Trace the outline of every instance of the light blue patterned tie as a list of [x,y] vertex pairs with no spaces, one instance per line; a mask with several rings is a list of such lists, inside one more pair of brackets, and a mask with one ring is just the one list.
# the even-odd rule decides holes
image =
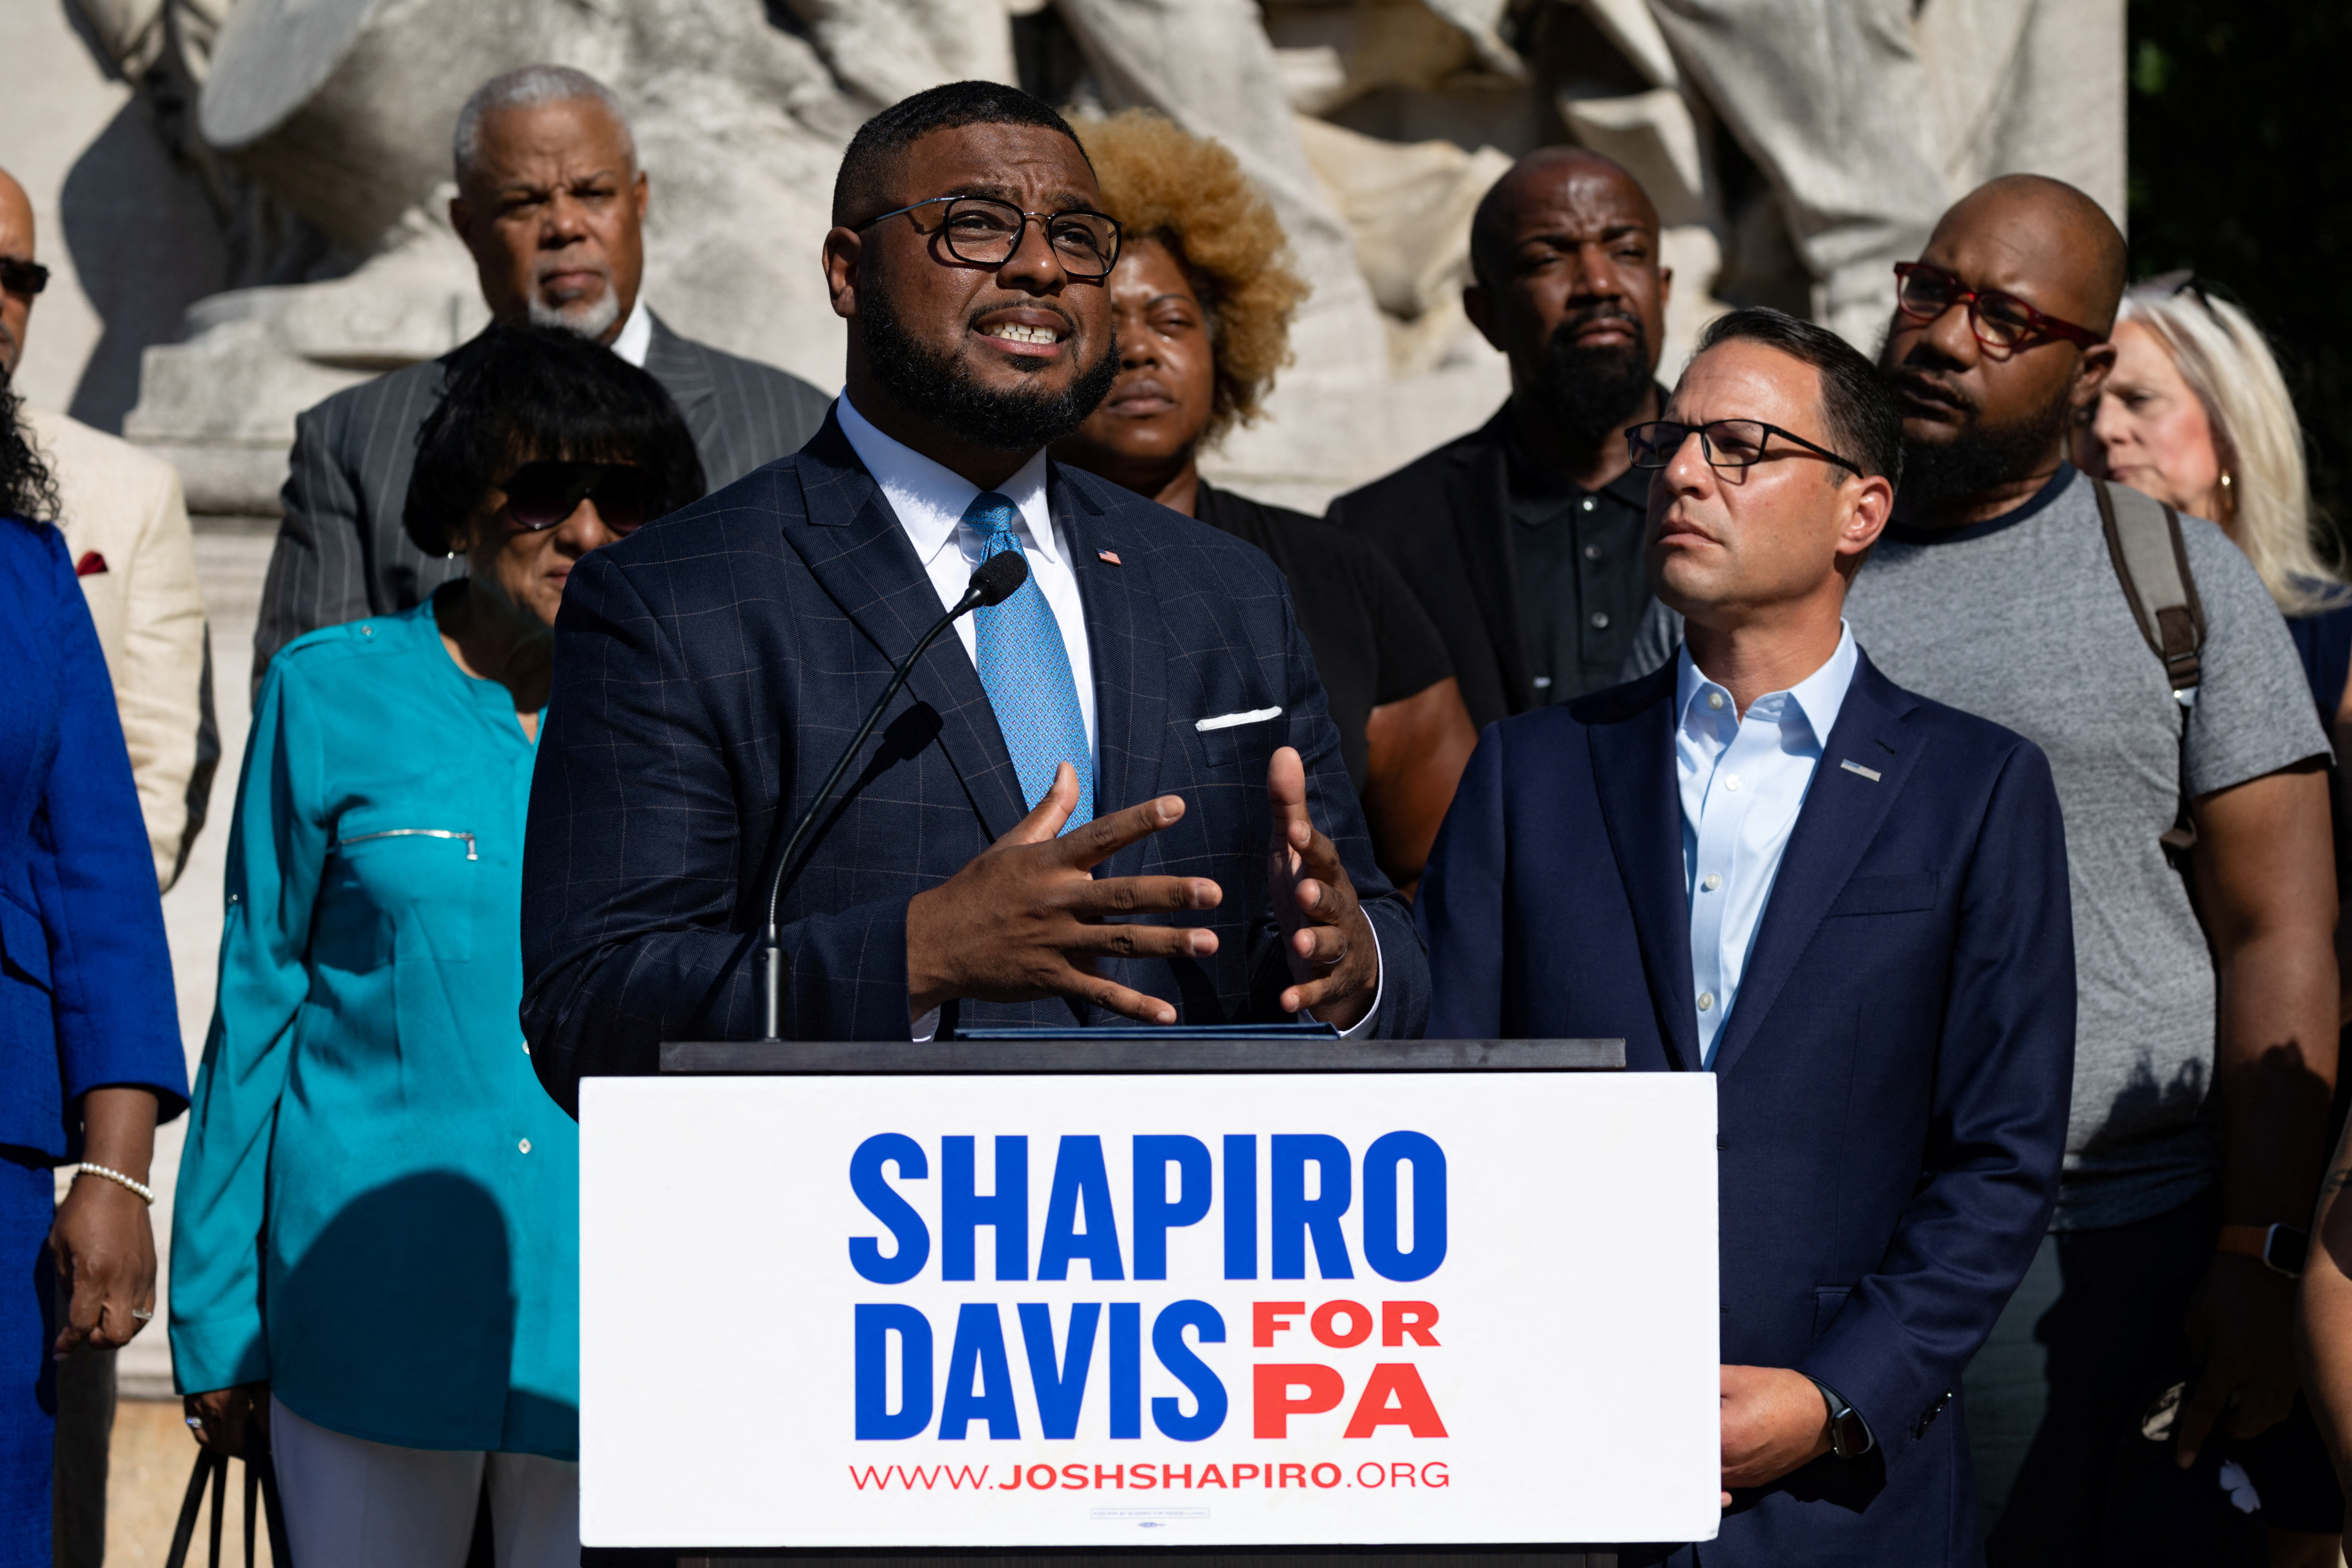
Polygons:
[[[1010,599],[974,613],[976,664],[1016,770],[1024,803],[1033,810],[1052,786],[1058,763],[1068,761],[1076,772],[1079,799],[1063,832],[1092,820],[1094,798],[1093,768],[1070,660],[1055,615],[1033,574]],[[1025,556],[1014,530],[1017,510],[1005,495],[984,490],[970,503],[961,521],[982,537],[982,559],[1007,551]]]

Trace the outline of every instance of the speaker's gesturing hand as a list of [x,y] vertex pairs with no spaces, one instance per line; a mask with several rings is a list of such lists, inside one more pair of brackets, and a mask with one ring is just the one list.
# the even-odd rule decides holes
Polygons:
[[1102,817],[1057,837],[1079,795],[1076,772],[1065,762],[1047,795],[1028,816],[945,882],[911,899],[906,921],[910,1021],[957,997],[1014,1003],[1058,995],[1076,997],[1148,1024],[1173,1024],[1178,1016],[1172,1005],[1113,983],[1095,971],[1097,957],[1206,956],[1216,952],[1219,940],[1210,930],[1109,921],[1110,917],[1215,909],[1223,897],[1218,884],[1206,879],[1166,876],[1093,879],[1091,868],[1121,849],[1181,820],[1186,805],[1178,796],[1163,796]]
[[1277,748],[1270,761],[1267,787],[1275,820],[1268,884],[1295,984],[1284,991],[1277,1005],[1286,1012],[1306,1012],[1344,1030],[1363,1020],[1377,998],[1380,976],[1377,948],[1369,922],[1331,840],[1313,825],[1306,807],[1303,761],[1295,747]]

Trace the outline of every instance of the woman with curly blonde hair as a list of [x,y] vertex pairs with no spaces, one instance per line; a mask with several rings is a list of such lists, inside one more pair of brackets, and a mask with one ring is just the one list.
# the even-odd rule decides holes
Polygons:
[[1074,123],[1100,182],[1105,208],[1127,237],[1109,280],[1121,371],[1105,402],[1053,455],[1260,547],[1282,568],[1325,688],[1382,870],[1410,893],[1475,739],[1439,634],[1399,574],[1369,546],[1325,521],[1213,488],[1199,476],[1198,455],[1236,424],[1253,422],[1288,353],[1288,321],[1308,288],[1286,264],[1286,241],[1274,213],[1227,149],[1141,110]]

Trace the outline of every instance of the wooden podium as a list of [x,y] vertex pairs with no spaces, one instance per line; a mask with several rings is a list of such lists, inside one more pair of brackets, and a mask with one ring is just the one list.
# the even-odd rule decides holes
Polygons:
[[[614,1085],[609,1100],[616,1105],[628,1089],[618,1087],[631,1082],[649,1087],[644,1092],[660,1094],[658,1085],[714,1079],[744,1080],[740,1096],[774,1095],[774,1079],[974,1079],[973,1098],[983,1099],[985,1079],[1149,1077],[1164,1080],[1204,1076],[1221,1079],[1259,1076],[1296,1078],[1300,1075],[1333,1075],[1343,1078],[1407,1074],[1591,1074],[1621,1071],[1624,1065],[1623,1041],[1605,1039],[1524,1040],[1433,1040],[1402,1041],[1344,1040],[1326,1033],[1316,1034],[1289,1029],[1261,1031],[1229,1029],[1158,1031],[1116,1028],[1093,1030],[994,1032],[985,1037],[966,1037],[923,1043],[778,1042],[674,1042],[662,1047],[660,1080],[593,1080],[583,1088],[583,1540],[615,1538],[607,1526],[593,1522],[612,1517],[610,1510],[601,1509],[590,1493],[616,1473],[633,1476],[637,1473],[625,1462],[607,1457],[619,1449],[600,1447],[595,1391],[612,1385],[600,1375],[604,1359],[611,1359],[611,1351],[594,1349],[618,1343],[619,1331],[602,1326],[621,1317],[621,1310],[605,1306],[614,1289],[599,1285],[600,1270],[592,1265],[592,1257],[608,1257],[613,1247],[598,1246],[602,1216],[591,1217],[600,1194],[616,1193],[623,1175],[599,1175],[601,1170],[619,1163],[616,1155],[591,1152],[614,1147],[622,1134],[614,1132],[599,1144],[599,1127],[612,1123],[598,1102],[599,1085]],[[1374,1544],[1305,1545],[1294,1537],[1278,1544],[1242,1545],[1226,1542],[1192,1546],[1180,1542],[1127,1550],[1122,1544],[1006,1545],[1002,1540],[984,1546],[923,1545],[919,1547],[831,1545],[798,1548],[718,1547],[681,1539],[667,1546],[584,1546],[583,1563],[601,1568],[660,1564],[662,1568],[697,1568],[788,1563],[806,1568],[887,1568],[901,1558],[911,1568],[938,1568],[943,1560],[961,1568],[1048,1568],[1048,1559],[1055,1560],[1052,1568],[1136,1568],[1145,1559],[1177,1557],[1203,1560],[1202,1568],[1484,1568],[1522,1564],[1531,1568],[1615,1568],[1619,1554],[1615,1549],[1520,1541],[1500,1545],[1468,1540],[1433,1545],[1423,1538],[1407,1546]],[[1318,1279],[1300,1284],[1251,1286],[1256,1293],[1297,1294],[1329,1289],[1319,1282],[1328,1272],[1322,1268],[1318,1252]],[[1007,1445],[975,1442],[958,1446],[953,1457],[1003,1458]],[[1369,1300],[1378,1292],[1417,1293],[1414,1288],[1384,1284],[1366,1278],[1355,1292]],[[707,1386],[708,1373],[681,1367],[676,1375],[680,1388]],[[663,1368],[633,1367],[636,1388],[642,1389],[665,1375]],[[642,1405],[627,1424],[635,1441],[648,1421]],[[640,1313],[630,1344],[643,1344],[651,1323]],[[834,1261],[841,1257],[838,1241],[829,1250],[811,1247],[806,1256]],[[1339,1359],[1307,1344],[1303,1319],[1295,1336],[1307,1353]],[[1234,1347],[1249,1343],[1247,1325],[1234,1325],[1241,1337],[1232,1347],[1221,1342],[1219,1349],[1248,1353]],[[639,1158],[625,1173],[626,1180],[639,1181],[649,1165]],[[1706,1260],[1707,1318],[1712,1321],[1712,1257]],[[1707,1160],[1712,1161],[1711,1098],[1707,1103]],[[1298,1272],[1285,1273],[1277,1267],[1268,1278],[1275,1279],[1300,1279]],[[1022,1476],[1021,1460],[1016,1451],[1012,1475],[1016,1483]],[[1030,1201],[1040,1206],[1045,1202],[1040,1182]],[[1711,1198],[1713,1176],[1711,1166],[1705,1172],[1706,1190]],[[1133,1277],[1138,1280],[1151,1278],[1139,1263]],[[740,1142],[721,1136],[710,1140],[715,1146]],[[637,1230],[627,1235],[639,1238],[649,1234],[641,1221]],[[1365,1209],[1370,1206],[1370,1180],[1365,1180]],[[1143,1494],[1121,1494],[1120,1502],[1135,1501]],[[1440,1168],[1439,1202],[1443,1202],[1444,1175]],[[1129,1092],[1120,1101],[1132,1108],[1135,1097]],[[678,1419],[696,1420],[694,1414],[681,1410]],[[1016,1278],[1004,1274],[1002,1257],[998,1260],[999,1278]],[[811,1082],[807,1093],[813,1099],[821,1091]],[[781,1195],[771,1192],[766,1202],[779,1204]],[[675,1296],[677,1282],[673,1276],[667,1289]],[[1034,1293],[1044,1293],[1045,1287],[1023,1287]],[[667,1532],[651,1536],[657,1541],[673,1539]],[[992,1424],[985,1429],[992,1439],[998,1434]],[[1221,1525],[1224,1529],[1247,1529],[1246,1524]],[[1714,1347],[1708,1343],[1706,1359],[1711,1363]],[[992,1245],[1004,1246],[1001,1230]],[[1234,1447],[1232,1451],[1248,1454],[1259,1450]],[[927,1387],[922,1395],[927,1410],[930,1395]],[[1163,1261],[1159,1278],[1165,1278],[1169,1266]],[[1172,1086],[1155,1098],[1173,1096]],[[1230,1506],[1230,1499],[1217,1499],[1219,1507]],[[732,1315],[721,1310],[714,1317],[721,1321]],[[1235,1420],[1246,1426],[1237,1405]],[[965,1273],[951,1278],[972,1279],[968,1267]],[[1412,1179],[1416,1184],[1428,1178],[1418,1173]],[[1112,1430],[1111,1436],[1135,1436]],[[938,1436],[951,1436],[942,1426]],[[1169,1246],[1163,1230],[1161,1247]],[[960,1328],[957,1350],[962,1350]],[[845,1361],[837,1352],[831,1359]],[[1092,1273],[1101,1278],[1099,1265]],[[1113,1280],[1125,1277],[1114,1271]],[[1325,1343],[1353,1342],[1326,1340]],[[902,1444],[900,1451],[914,1452]],[[1265,1436],[1263,1427],[1255,1436]]]

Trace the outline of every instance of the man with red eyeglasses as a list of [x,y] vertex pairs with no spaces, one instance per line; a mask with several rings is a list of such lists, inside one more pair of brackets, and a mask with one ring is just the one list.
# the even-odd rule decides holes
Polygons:
[[[2141,631],[2111,552],[2095,482],[2065,462],[2069,429],[2091,409],[2115,357],[2106,341],[2126,271],[2124,238],[2095,202],[2059,181],[2013,174],[1980,187],[1946,214],[1916,263],[1906,263],[1880,364],[1904,416],[1905,468],[1892,522],[1844,605],[1854,637],[1893,681],[2023,733],[2049,755],[2064,814],[2077,954],[2078,1033],[2067,1154],[2051,1235],[1969,1374],[1966,1403],[1991,1563],[2153,1562],[2194,1532],[2270,1527],[2273,1563],[2333,1562],[2340,1509],[2297,1393],[2292,1328],[2297,1269],[2323,1162],[2336,1061],[2335,891],[2323,739],[2282,621],[2244,557],[2208,521],[2182,519],[2179,555],[2204,621],[2199,676],[2175,681]],[[1672,629],[1655,624],[1635,656],[1653,668],[1671,653]],[[2230,1561],[2214,1545],[2182,1561]]]

